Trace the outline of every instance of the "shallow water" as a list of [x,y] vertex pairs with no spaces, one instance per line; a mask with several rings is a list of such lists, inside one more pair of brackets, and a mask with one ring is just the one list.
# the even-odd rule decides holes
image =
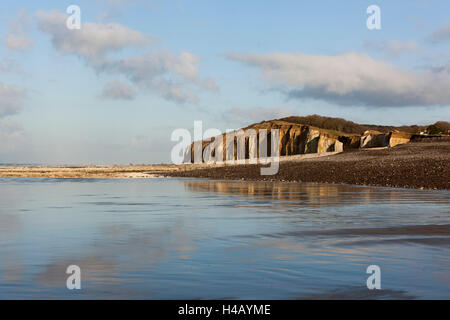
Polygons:
[[[234,182],[183,179],[84,179],[0,178],[0,299],[27,298],[75,298],[216,299],[378,298],[450,298],[450,192],[316,184]],[[67,290],[66,285],[66,267],[77,264],[82,270],[82,290]],[[377,264],[381,269],[381,290],[368,290],[366,286],[366,267]]]

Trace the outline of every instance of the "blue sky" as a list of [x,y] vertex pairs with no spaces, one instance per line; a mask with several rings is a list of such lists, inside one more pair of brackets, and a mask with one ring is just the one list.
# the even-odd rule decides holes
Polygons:
[[[111,0],[73,1],[1,1],[0,9],[0,162],[63,164],[112,164],[170,162],[170,134],[176,128],[192,129],[194,120],[203,120],[205,128],[216,127],[222,130],[282,116],[316,114],[341,117],[361,123],[402,124],[426,124],[450,118],[450,2],[446,1],[233,1],[177,1]],[[65,27],[66,7],[77,4],[81,10],[81,30],[69,30]],[[381,8],[381,30],[368,30],[366,8],[373,3]]]

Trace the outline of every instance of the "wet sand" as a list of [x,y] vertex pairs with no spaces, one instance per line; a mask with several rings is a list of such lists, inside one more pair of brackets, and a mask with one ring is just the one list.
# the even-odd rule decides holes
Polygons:
[[450,141],[415,142],[384,149],[361,149],[317,157],[284,157],[280,163],[280,167],[277,175],[265,176],[260,175],[260,168],[268,165],[262,164],[215,165],[201,164],[190,164],[176,165],[170,164],[123,166],[52,167],[10,167],[0,168],[0,177],[38,177],[61,178],[137,178],[168,177],[185,177],[219,179],[231,180],[309,182],[363,185],[426,189],[450,189]]
[[446,246],[450,245],[450,225],[446,224],[440,225],[410,225],[392,227],[378,228],[354,228],[342,229],[320,230],[297,232],[288,232],[281,234],[276,234],[266,235],[274,238],[295,237],[303,239],[307,237],[335,237],[340,245],[347,247],[356,246],[371,246],[383,244],[388,244],[397,245],[401,243],[411,243],[432,246]]
[[416,297],[407,293],[407,292],[399,290],[367,290],[367,287],[344,287],[346,288],[337,289],[322,293],[318,294],[309,294],[297,297],[297,300],[408,300],[415,299]]

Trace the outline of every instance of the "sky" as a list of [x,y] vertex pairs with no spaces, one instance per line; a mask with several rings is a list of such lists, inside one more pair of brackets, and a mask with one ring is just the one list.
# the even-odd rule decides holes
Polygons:
[[[8,0],[0,2],[0,163],[47,164],[127,164],[170,162],[171,149],[177,142],[171,140],[171,133],[178,128],[192,129],[196,120],[203,120],[203,128],[234,129],[253,123],[287,116],[317,114],[348,119],[355,122],[391,125],[430,124],[439,120],[450,121],[450,2],[442,0],[386,1],[231,1],[192,0],[187,1],[133,0],[47,1]],[[369,29],[366,22],[373,14],[366,11],[371,4],[380,7],[380,29]],[[67,24],[76,22],[66,9],[73,4],[80,9],[80,29],[69,29]]]

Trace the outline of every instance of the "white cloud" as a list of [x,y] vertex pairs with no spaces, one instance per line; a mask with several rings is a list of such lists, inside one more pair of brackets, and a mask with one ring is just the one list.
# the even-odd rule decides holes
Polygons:
[[5,83],[0,82],[0,118],[16,114],[21,110],[23,105],[23,101],[25,97],[25,91],[22,89],[15,86],[9,85],[3,84]]
[[9,32],[6,37],[5,44],[9,49],[23,51],[33,46],[33,41],[27,36],[25,32],[25,28],[29,23],[25,10],[20,10],[18,16],[10,25]]
[[116,80],[109,82],[105,85],[101,97],[106,99],[121,100],[132,100],[134,99],[136,95],[136,91],[129,85],[125,84],[120,81]]
[[40,29],[50,35],[54,48],[63,53],[74,54],[85,59],[89,65],[97,72],[102,72],[127,77],[131,83],[140,89],[155,93],[166,99],[177,103],[194,102],[198,100],[196,91],[201,90],[217,91],[218,87],[212,79],[199,77],[199,67],[200,59],[195,55],[186,51],[176,54],[167,51],[153,52],[137,56],[128,57],[121,59],[112,59],[107,54],[131,46],[144,46],[150,44],[151,36],[145,35],[138,31],[133,30],[116,23],[100,24],[86,22],[81,25],[81,30],[70,30],[65,27],[67,15],[56,11],[48,12],[41,11],[37,13]]
[[436,30],[432,33],[431,37],[432,41],[436,42],[449,41],[450,41],[450,23],[447,23]]
[[31,40],[23,34],[9,34],[6,39],[5,41],[8,48],[15,50],[25,50],[29,48],[33,45],[33,41]]
[[194,102],[198,100],[197,95],[190,89],[195,88],[210,90],[217,90],[217,87],[212,79],[209,78],[203,79],[199,77],[198,57],[188,52],[183,51],[178,55],[168,52],[158,52],[122,59],[118,61],[107,61],[100,67],[101,71],[116,74],[124,75],[133,83],[139,87],[157,92],[166,99],[179,103],[190,102]]
[[402,70],[392,65],[372,59],[368,55],[356,53],[347,53],[335,56],[317,56],[300,53],[294,54],[275,53],[271,54],[227,54],[228,58],[260,69],[268,82],[279,87],[280,91],[285,92],[290,98],[311,99],[322,100],[342,105],[393,106],[450,105],[450,74],[445,70],[429,70],[422,72],[411,72]]
[[81,29],[77,30],[71,30],[66,27],[66,20],[68,16],[66,14],[56,11],[46,12],[40,11],[36,13],[39,23],[39,28],[46,33],[50,35],[53,46],[59,51],[64,53],[75,54],[88,60],[88,62],[95,64],[103,61],[107,53],[118,51],[126,47],[133,46],[144,46],[151,43],[152,37],[135,30],[128,28],[117,23],[98,24],[87,22],[83,23]]

